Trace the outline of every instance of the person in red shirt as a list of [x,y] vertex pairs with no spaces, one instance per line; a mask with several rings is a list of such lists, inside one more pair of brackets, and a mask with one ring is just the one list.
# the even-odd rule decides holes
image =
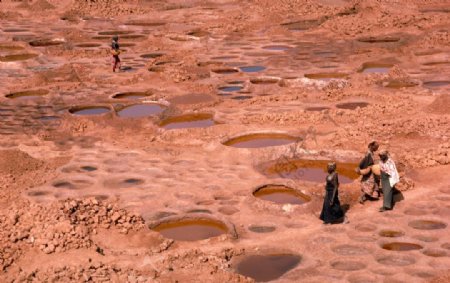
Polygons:
[[119,41],[119,37],[116,35],[117,36],[113,36],[112,41],[111,47],[112,61],[113,67],[113,71],[114,73],[116,69],[120,70],[121,61],[119,57],[120,53],[120,49],[118,41]]

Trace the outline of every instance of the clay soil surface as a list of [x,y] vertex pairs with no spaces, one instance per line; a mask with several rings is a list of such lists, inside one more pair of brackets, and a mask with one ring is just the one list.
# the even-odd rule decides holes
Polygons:
[[[439,0],[218,0],[212,1],[182,0],[1,0],[0,5],[0,282],[259,282],[450,282],[450,250],[450,2]],[[380,213],[381,200],[359,204],[360,184],[354,169],[373,139],[389,150],[401,174],[394,210]],[[336,160],[341,181],[339,195],[349,222],[345,224],[325,225],[318,219],[323,203],[326,163]],[[122,65],[119,72],[112,72],[110,49],[112,35],[119,35]]]

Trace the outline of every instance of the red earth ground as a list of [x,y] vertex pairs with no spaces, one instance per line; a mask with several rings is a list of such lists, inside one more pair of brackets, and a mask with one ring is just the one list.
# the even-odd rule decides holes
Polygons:
[[[254,282],[252,278],[239,274],[239,263],[252,255],[293,254],[302,260],[273,281],[280,282],[449,282],[450,278],[450,130],[450,2],[433,0],[266,0],[228,1],[62,0],[0,1],[0,282]],[[367,150],[367,144],[374,139],[389,150],[402,176],[393,211],[379,213],[380,200],[358,204],[359,183],[352,169]],[[328,160],[337,160],[342,180],[340,188],[341,201],[347,209],[348,224],[324,225],[318,220],[324,193],[324,168]],[[214,222],[225,234],[197,241],[183,241],[166,238],[156,227],[184,220]],[[308,201],[301,204],[279,204],[254,197],[253,191],[270,184],[285,186]],[[111,35],[120,36],[122,70],[113,74],[109,55]],[[400,251],[384,249],[393,242],[406,243],[415,250]],[[237,147],[235,141],[253,143],[260,137],[269,138],[257,147]],[[79,110],[95,111],[94,106],[103,114],[79,115]],[[196,128],[173,122],[194,122]]]

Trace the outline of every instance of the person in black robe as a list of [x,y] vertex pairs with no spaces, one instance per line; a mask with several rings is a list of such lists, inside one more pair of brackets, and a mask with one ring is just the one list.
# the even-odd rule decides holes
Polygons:
[[338,194],[338,190],[339,184],[338,175],[336,171],[336,164],[337,163],[333,162],[328,164],[327,168],[328,174],[326,178],[325,194],[324,199],[322,211],[320,215],[320,219],[326,224],[330,224],[338,222],[342,222],[344,217],[344,213],[341,207]]

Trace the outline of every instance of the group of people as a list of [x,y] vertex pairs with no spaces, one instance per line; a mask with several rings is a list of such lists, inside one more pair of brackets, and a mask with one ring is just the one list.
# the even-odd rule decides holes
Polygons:
[[[399,175],[395,163],[390,157],[388,151],[384,150],[380,151],[378,164],[375,163],[377,159],[375,155],[379,148],[379,144],[375,141],[368,144],[368,151],[357,167],[356,172],[361,175],[361,195],[359,201],[362,205],[367,200],[378,200],[383,193],[383,206],[378,210],[382,212],[393,209],[393,194],[395,186],[399,181]],[[341,222],[346,219],[340,203],[338,193],[339,182],[336,164],[337,163],[333,162],[328,164],[327,168],[328,174],[326,178],[325,194],[323,206],[320,218],[325,224],[329,224]]]

